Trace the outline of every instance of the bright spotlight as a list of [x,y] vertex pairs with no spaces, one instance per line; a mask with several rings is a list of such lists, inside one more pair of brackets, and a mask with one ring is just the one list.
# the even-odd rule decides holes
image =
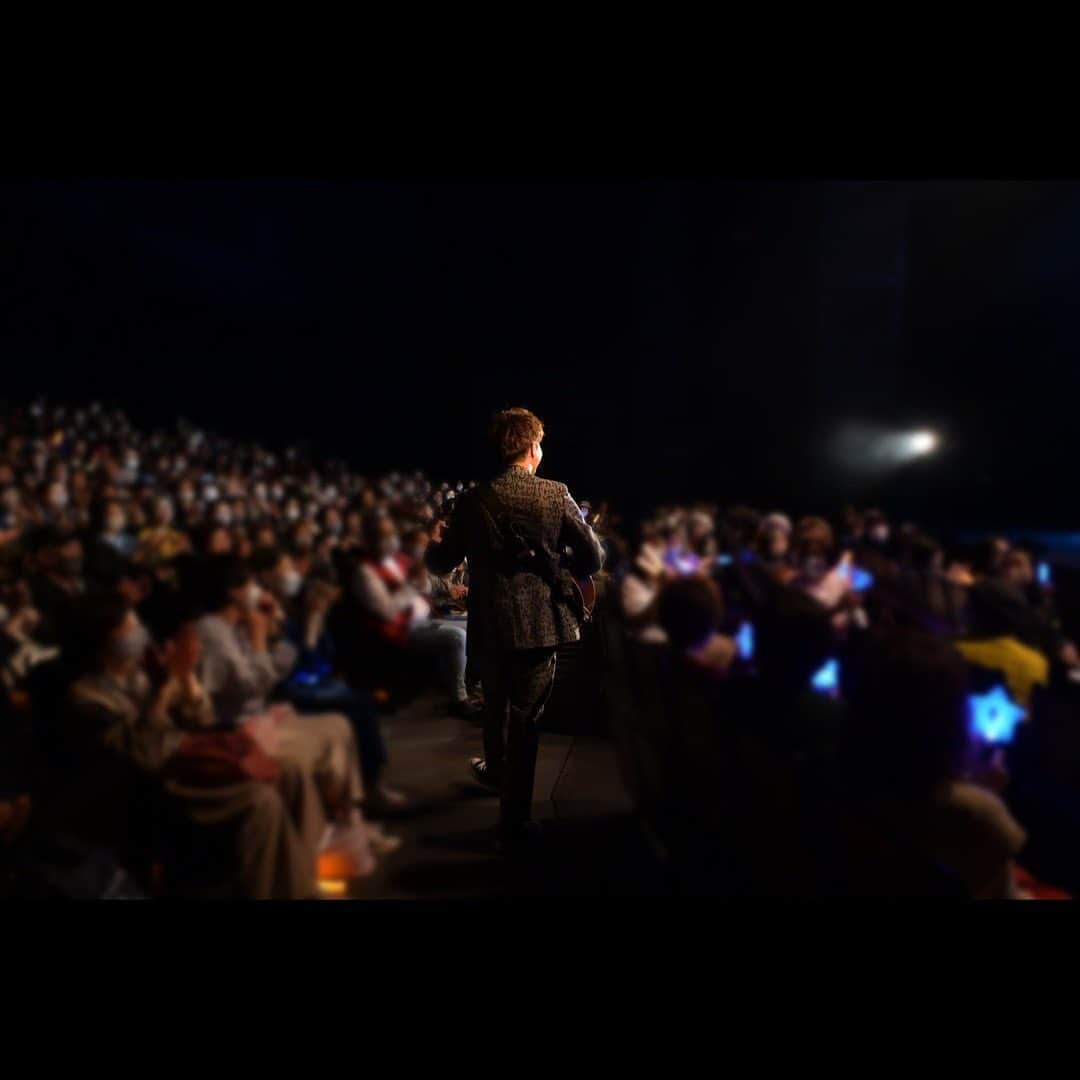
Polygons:
[[917,455],[924,455],[932,452],[936,447],[938,443],[938,438],[932,431],[920,431],[912,434],[909,438],[909,445],[911,453]]

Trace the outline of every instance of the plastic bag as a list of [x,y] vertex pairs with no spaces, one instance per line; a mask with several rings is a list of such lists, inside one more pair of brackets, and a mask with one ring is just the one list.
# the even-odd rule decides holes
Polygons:
[[318,856],[318,880],[346,880],[365,877],[374,871],[376,864],[370,845],[366,826],[359,811],[353,810],[347,823],[330,823],[324,833]]

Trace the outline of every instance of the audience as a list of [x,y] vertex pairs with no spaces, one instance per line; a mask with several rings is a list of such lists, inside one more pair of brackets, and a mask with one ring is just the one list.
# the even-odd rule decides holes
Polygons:
[[[465,486],[401,472],[369,479],[295,449],[275,453],[178,424],[174,430],[139,434],[120,412],[96,405],[72,412],[41,403],[0,413],[0,716],[3,720],[0,852],[25,848],[42,829],[78,835],[134,874],[151,894],[313,897],[327,853],[348,853],[342,874],[363,878],[400,843],[374,822],[407,810],[409,797],[386,782],[392,767],[381,725],[403,684],[432,680],[458,715],[475,715],[477,690],[466,657],[467,564],[439,578],[423,562]],[[616,616],[629,645],[652,656],[669,799],[671,853],[684,862],[686,887],[732,895],[827,895],[861,888],[841,840],[853,818],[922,862],[894,858],[898,876],[937,865],[974,898],[1016,898],[1028,831],[1008,810],[1007,750],[987,744],[971,724],[968,685],[999,683],[1037,735],[1040,700],[1067,691],[1080,659],[1031,552],[996,536],[969,553],[907,524],[893,525],[882,510],[847,507],[838,520],[700,503],[663,507],[640,522],[637,545],[629,546],[608,503],[586,500],[580,505],[609,553],[598,619]],[[9,750],[29,731],[35,752]]]

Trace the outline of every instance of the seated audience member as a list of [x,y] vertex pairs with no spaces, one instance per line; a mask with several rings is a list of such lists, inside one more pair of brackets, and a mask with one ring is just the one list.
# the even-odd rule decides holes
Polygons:
[[232,840],[232,871],[239,880],[241,894],[250,898],[311,898],[314,894],[315,851],[298,830],[283,792],[300,790],[296,775],[287,780],[263,764],[253,743],[226,756],[220,776],[200,775],[184,753],[191,730],[207,729],[213,722],[211,700],[197,677],[198,641],[190,626],[178,628],[165,645],[165,676],[155,687],[144,664],[150,635],[120,597],[98,596],[85,599],[80,611],[81,636],[88,648],[86,671],[71,685],[71,739],[83,748],[77,781],[66,789],[66,797],[72,800],[71,820],[83,836],[111,847],[131,860],[141,837],[131,833],[154,809],[145,792],[157,788],[195,830],[228,830]]
[[698,509],[690,513],[687,522],[687,535],[688,547],[699,560],[699,565],[710,565],[717,555],[717,546],[715,522],[711,515],[705,510]]
[[853,507],[849,506],[844,509],[840,519],[838,534],[840,538],[840,546],[842,550],[850,550],[856,553],[860,551],[865,535],[865,527],[863,515]]
[[[827,615],[813,599],[791,589],[775,587],[757,613],[754,675],[731,671],[727,678],[703,677],[703,666],[685,663],[676,669],[669,705],[678,781],[683,790],[677,796],[694,890],[741,896],[773,895],[812,896],[826,893],[829,883],[827,858],[835,751],[842,724],[843,708],[837,701],[814,692],[811,678],[829,657],[833,638]],[[665,628],[686,640],[704,633],[717,619],[714,600],[699,592],[692,604],[684,581],[665,605]],[[731,664],[734,643],[725,643],[719,669]],[[672,619],[671,599],[680,615]]]
[[737,647],[735,641],[719,632],[722,614],[722,605],[719,588],[711,579],[701,576],[674,579],[666,585],[659,599],[659,622],[671,647],[684,662],[698,672],[717,678],[726,675],[737,655]]
[[128,530],[127,512],[124,503],[118,500],[111,500],[105,503],[96,536],[88,556],[98,562],[115,562],[129,559],[135,550],[136,540]]
[[480,709],[469,700],[466,685],[466,630],[459,622],[431,618],[431,606],[416,586],[408,560],[400,553],[400,542],[394,521],[389,516],[376,518],[370,525],[367,550],[358,567],[353,585],[355,598],[370,628],[386,642],[413,652],[433,655],[437,660],[443,683],[450,696],[454,713],[467,717],[476,716]]
[[[340,582],[332,567],[323,565],[313,570],[304,588],[301,603],[286,626],[289,639],[298,651],[299,661],[285,684],[286,697],[301,713],[333,710],[345,713],[352,725],[359,750],[365,797],[364,808],[373,814],[399,810],[407,804],[405,797],[382,782],[381,778],[387,759],[386,748],[374,703],[366,693],[352,688],[339,676],[335,644],[327,620],[328,614],[341,597]],[[381,854],[386,847],[380,843],[375,843],[376,852]]]
[[33,667],[56,658],[59,654],[58,647],[43,645],[37,636],[41,621],[40,615],[33,606],[33,599],[28,584],[21,578],[5,586],[0,593],[0,680],[12,703],[22,701],[22,695],[26,693],[28,677]]
[[1003,559],[1000,580],[1022,600],[1027,616],[1023,628],[1018,628],[1018,633],[1024,643],[1039,650],[1050,660],[1068,667],[1076,666],[1080,661],[1075,644],[1065,637],[1049,591],[1037,582],[1031,553],[1018,547],[1010,550]]
[[305,576],[295,566],[290,556],[277,546],[272,545],[254,549],[250,560],[251,568],[260,587],[277,599],[287,617],[298,615],[300,598],[304,588]]
[[834,628],[845,631],[853,623],[858,624],[861,606],[858,594],[854,592],[850,575],[850,552],[838,564],[836,557],[832,529],[823,518],[807,517],[799,521],[791,546],[792,569],[790,580],[791,586],[813,598],[832,615]]
[[355,741],[347,719],[339,713],[308,714],[302,717],[289,705],[269,707],[268,694],[293,670],[298,652],[287,640],[270,640],[276,631],[261,590],[247,564],[231,557],[214,561],[205,571],[204,606],[211,612],[198,620],[201,654],[198,673],[210,697],[218,721],[230,727],[241,726],[257,734],[268,753],[288,757],[313,772],[319,784],[329,818],[345,823],[353,820],[353,812],[363,793]]
[[966,697],[968,688],[964,661],[952,646],[929,635],[908,632],[877,639],[866,649],[857,679],[849,687],[850,721],[846,739],[846,770],[855,801],[878,827],[959,875],[973,899],[1018,899],[1013,862],[1026,844],[1026,835],[998,795],[985,786],[997,772],[983,765],[980,748],[973,743]]
[[464,609],[469,589],[462,582],[464,564],[447,575],[437,575],[427,569],[424,556],[430,543],[430,533],[425,525],[413,525],[404,535],[404,555],[408,558],[410,575],[416,587],[429,603],[433,612],[437,617],[459,615]]
[[229,555],[233,553],[234,545],[232,531],[226,526],[213,523],[205,527],[199,547],[199,551],[206,556],[212,557]]
[[65,632],[79,599],[86,591],[83,575],[83,551],[81,542],[76,534],[62,532],[46,527],[31,539],[30,548],[33,553],[37,572],[29,579],[35,607],[42,617],[37,636],[44,644],[57,644]]
[[151,525],[140,532],[134,556],[138,561],[154,564],[171,559],[189,549],[189,543],[187,535],[174,527],[174,511],[172,500],[165,495],[154,499]]
[[773,513],[766,516],[763,520],[758,534],[757,549],[758,558],[762,565],[771,570],[776,571],[786,567],[789,555],[792,530],[791,520],[781,513]]
[[630,636],[644,643],[663,644],[668,640],[659,620],[659,603],[665,584],[674,574],[664,564],[662,541],[650,531],[646,531],[637,557],[620,582],[620,598],[621,610]]
[[1047,687],[1049,680],[1049,662],[1044,654],[1023,641],[1031,629],[1031,619],[1022,597],[1015,588],[1001,581],[986,579],[971,587],[968,602],[968,628],[965,637],[957,643],[957,650],[971,663],[1001,672],[1014,699],[1024,708],[1029,708],[1035,687]]

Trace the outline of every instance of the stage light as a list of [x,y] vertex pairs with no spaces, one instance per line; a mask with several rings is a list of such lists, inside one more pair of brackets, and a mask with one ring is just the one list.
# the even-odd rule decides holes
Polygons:
[[924,430],[911,434],[908,439],[908,446],[911,453],[915,455],[924,455],[932,452],[937,447],[938,438],[932,431]]

